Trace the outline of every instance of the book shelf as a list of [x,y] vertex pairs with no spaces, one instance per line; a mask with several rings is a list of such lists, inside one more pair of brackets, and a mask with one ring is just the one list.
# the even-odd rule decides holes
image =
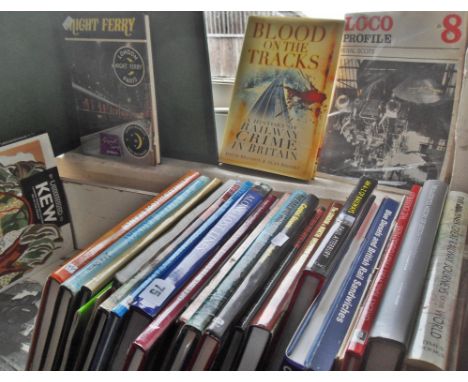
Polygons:
[[[53,113],[43,113],[50,108],[50,102],[55,103],[64,98],[69,98],[69,90],[65,85],[67,79],[62,67],[57,63],[58,73],[54,78],[50,70],[45,73],[55,81],[50,91],[53,99],[43,100],[29,113],[21,112],[36,101],[30,99],[38,89],[34,88],[13,113],[7,113],[0,119],[5,125],[12,126],[23,125],[25,130],[17,130],[21,133],[40,129],[43,125],[51,126],[52,135],[65,140],[57,145],[56,153],[66,152],[57,158],[59,173],[64,180],[74,225],[75,247],[82,248],[168,185],[182,176],[187,170],[194,169],[210,177],[216,177],[224,181],[229,179],[248,180],[267,183],[280,192],[286,192],[298,189],[314,194],[322,200],[331,200],[344,201],[352,189],[355,183],[319,176],[310,182],[306,182],[256,171],[178,159],[163,157],[159,166],[137,166],[111,160],[82,155],[78,150],[66,151],[77,146],[77,137],[72,137],[71,141],[67,141],[67,131],[72,130],[73,120],[63,104]],[[465,337],[468,333],[467,303],[468,299],[468,273],[464,272],[462,283],[465,292],[459,297],[458,325]],[[14,77],[23,78],[22,87],[33,81],[36,68],[15,66]],[[165,139],[171,143],[171,151],[177,153],[177,138],[188,147],[192,142],[184,135],[172,137],[166,128]],[[379,197],[390,196],[400,201],[406,192],[393,190],[380,185],[376,193]],[[465,177],[458,166],[453,175],[458,189],[467,193]],[[468,371],[468,340],[460,348],[451,350],[463,355],[462,367]],[[61,15],[57,16],[43,15],[44,25],[50,25],[60,19]],[[41,35],[45,40],[55,38],[53,29],[46,28]],[[16,24],[10,20],[9,22],[14,34],[20,34],[21,24]],[[11,98],[6,86],[0,92],[0,100]],[[47,83],[47,78],[40,76],[39,87]],[[170,94],[163,102],[169,103],[177,94]],[[33,113],[40,116],[39,121],[29,121]],[[211,112],[200,117],[212,120]],[[28,21],[33,15],[27,14],[21,17]],[[223,84],[226,88],[223,94],[227,93],[231,87],[227,84]],[[29,55],[24,50],[21,57],[25,58]],[[56,91],[64,86],[63,93]],[[468,123],[463,130],[468,132]],[[54,55],[51,59],[61,60]],[[467,258],[465,249],[465,264]],[[59,43],[54,40],[54,45]],[[172,112],[172,116],[178,115]]]

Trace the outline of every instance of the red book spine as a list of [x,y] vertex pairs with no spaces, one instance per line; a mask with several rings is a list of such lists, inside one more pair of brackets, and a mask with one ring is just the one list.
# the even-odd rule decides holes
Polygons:
[[421,188],[419,185],[414,185],[410,193],[406,198],[399,214],[393,231],[391,237],[381,261],[379,268],[359,314],[358,319],[352,333],[349,338],[343,362],[343,370],[359,370],[362,362],[367,345],[369,334],[378,311],[379,305],[389,279],[403,239],[405,231],[409,221],[419,192]]
[[[224,249],[224,245],[191,280],[186,287],[173,298],[170,303],[137,338],[131,346],[125,363],[124,370],[127,370],[135,350],[139,347],[146,355],[150,352],[152,347],[165,331],[177,318],[186,306],[200,289],[200,287],[206,283],[230,253],[231,251]],[[269,194],[260,205],[238,230],[234,235],[236,239],[230,243],[229,247],[232,249],[263,218],[276,200],[275,196]],[[143,369],[145,360],[141,363],[138,369]],[[241,234],[237,233],[241,230]]]
[[92,260],[106,248],[112,244],[129,231],[144,219],[163,205],[195,179],[200,176],[200,172],[190,171],[181,178],[160,193],[137,210],[99,238],[53,273],[49,276],[61,283],[66,280],[78,270],[83,267]]

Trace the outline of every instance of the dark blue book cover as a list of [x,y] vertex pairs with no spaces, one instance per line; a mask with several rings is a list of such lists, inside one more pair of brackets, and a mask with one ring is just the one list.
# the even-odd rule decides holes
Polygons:
[[349,328],[371,278],[373,272],[384,246],[399,208],[399,203],[392,199],[386,198],[382,202],[356,258],[334,302],[323,323],[319,335],[312,344],[308,353],[306,367],[313,370],[331,370],[336,356]]

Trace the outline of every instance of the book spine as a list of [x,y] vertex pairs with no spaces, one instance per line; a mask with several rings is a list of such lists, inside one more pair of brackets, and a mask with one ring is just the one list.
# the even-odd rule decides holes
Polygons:
[[150,245],[128,264],[114,275],[114,279],[117,285],[122,285],[140,270],[144,266],[156,258],[163,259],[168,252],[165,252],[170,248],[175,249],[189,235],[189,231],[193,232],[204,220],[200,219],[201,215],[222,199],[222,197],[236,182],[232,180],[221,185],[192,209],[189,214],[186,214],[167,232]]
[[238,203],[228,210],[218,222],[203,238],[187,256],[165,278],[156,278],[137,296],[132,304],[132,309],[140,310],[149,316],[154,317],[171,296],[185,284],[187,279],[191,277],[221,243],[225,241],[230,234],[238,227],[249,214],[253,212],[271,190],[269,186],[262,185],[255,187],[247,192]]
[[[218,272],[200,292],[184,311],[181,315],[178,320],[181,326],[187,324],[189,320],[204,302],[215,288],[228,273],[247,249],[253,243],[264,228],[269,220],[273,217],[289,196],[288,194],[284,194],[271,209],[268,213],[267,216],[258,223],[250,234],[236,247],[234,252],[229,257]],[[231,247],[234,243],[230,243],[231,239],[221,249],[221,251],[227,250],[225,246]]]
[[[391,275],[369,337],[369,344],[365,355],[370,357],[373,351],[370,345],[370,341],[385,341],[390,340],[394,341],[402,346],[406,346],[422,294],[426,273],[429,265],[431,254],[447,191],[447,185],[441,181],[433,180],[427,180],[422,188],[418,198]],[[379,365],[368,362],[365,367],[368,368],[379,367]],[[391,369],[396,368],[400,365],[396,364]]]
[[167,217],[197,193],[205,186],[209,183],[209,178],[202,176],[196,179],[172,199],[172,201],[146,218],[105,250],[99,256],[95,258],[62,284],[70,290],[79,290],[84,283],[90,278],[96,275],[105,265],[109,263],[117,256],[129,248],[135,243],[143,238],[155,227],[163,221]]
[[244,332],[250,324],[257,313],[262,307],[266,301],[270,301],[270,296],[275,287],[285,273],[292,262],[296,260],[301,248],[305,243],[307,238],[312,234],[324,215],[325,210],[323,207],[316,210],[314,215],[297,239],[289,253],[284,259],[272,277],[268,280],[263,289],[263,292],[257,300],[254,306],[251,307],[246,315],[242,319],[240,323],[240,327]]
[[391,274],[392,269],[398,254],[409,220],[413,211],[416,200],[421,188],[419,185],[414,185],[411,190],[410,194],[406,197],[403,204],[388,244],[383,255],[377,272],[368,294],[365,300],[354,329],[346,349],[343,362],[343,369],[347,369],[352,357],[354,368],[359,368],[362,361],[367,344],[370,330],[376,316],[380,302]]
[[447,370],[450,347],[450,342],[455,314],[458,291],[460,280],[468,221],[468,195],[460,192],[451,191],[448,195],[441,220],[426,283],[424,295],[421,304],[418,318],[413,332],[413,336],[406,359],[406,364],[411,366],[415,363],[428,365],[432,369]]
[[[136,339],[132,345],[132,349],[129,354],[126,361],[125,370],[127,370],[131,360],[132,354],[137,347],[148,353],[151,348],[165,331],[167,327],[175,321],[187,304],[194,296],[198,292],[200,287],[205,284],[222,263],[230,251],[219,251],[216,253],[196,275],[171,301],[155,318],[151,323]],[[236,232],[237,242],[247,233],[252,229],[255,225],[267,212],[276,199],[274,195],[269,195],[246,221]],[[238,235],[238,231],[243,231],[242,235]],[[140,365],[141,370],[144,365]]]
[[331,308],[328,312],[322,325],[319,335],[313,342],[308,353],[306,364],[308,369],[317,370],[331,370],[337,353],[360,303],[368,284],[378,259],[383,249],[399,207],[399,203],[391,199],[384,199],[371,225],[364,241],[361,245],[357,256]]
[[378,182],[372,178],[362,177],[346,201],[334,225],[331,229],[332,234],[323,247],[319,248],[315,257],[311,272],[313,274],[321,280],[320,284],[330,275],[333,270],[334,266],[339,260],[338,255],[340,246],[342,245],[355,221],[365,207],[366,203]]
[[191,234],[189,238],[185,241],[160,264],[159,264],[147,278],[133,290],[129,294],[124,301],[122,301],[111,311],[118,316],[123,317],[129,310],[131,304],[140,293],[147,288],[150,283],[157,278],[164,276],[174,268],[203,238],[209,230],[213,227],[229,208],[237,202],[253,185],[251,182],[244,182],[238,190],[213,213],[197,230]]
[[305,192],[299,191],[295,191],[289,196],[287,200],[267,224],[264,229],[221,282],[212,292],[200,307],[193,315],[187,324],[195,328],[200,331],[204,330],[211,320],[211,317],[215,316],[233,292],[242,279],[241,275],[246,274],[260,256],[262,252],[267,246],[272,237],[280,231],[286,222],[291,213],[297,208],[306,196]]
[[83,287],[89,291],[91,296],[96,290],[100,289],[108,280],[112,279],[116,272],[122,268],[126,264],[137,256],[140,256],[143,251],[152,243],[186,214],[213,192],[221,183],[220,179],[215,178],[172,213],[140,240],[136,242],[127,250],[123,252],[95,276],[89,279]]
[[282,315],[292,297],[293,292],[299,280],[301,273],[304,268],[307,261],[313,253],[313,249],[320,237],[332,223],[342,206],[335,203],[329,206],[318,223],[317,227],[311,234],[302,247],[295,261],[286,272],[264,306],[259,311],[252,321],[252,325],[257,326],[271,330]]
[[318,199],[312,195],[308,195],[299,206],[280,232],[272,238],[270,244],[255,264],[241,282],[217,315],[212,319],[205,332],[217,339],[221,346],[227,336],[229,329],[241,316],[250,305],[258,298],[257,293],[261,292],[264,285],[268,280],[273,272],[277,269],[282,260],[289,256],[293,256],[295,252],[293,242],[310,220],[318,203]]
[[146,218],[158,209],[191,183],[200,176],[200,172],[190,171],[181,178],[160,193],[152,199],[99,238],[57,270],[49,276],[60,283],[64,282],[76,272],[92,260],[106,248],[112,244]]

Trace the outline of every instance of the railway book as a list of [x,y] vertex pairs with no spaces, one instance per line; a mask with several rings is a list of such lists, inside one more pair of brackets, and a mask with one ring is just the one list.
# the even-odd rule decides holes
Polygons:
[[[286,353],[285,364],[297,366],[310,370],[328,371],[332,369],[336,356],[353,320],[373,274],[375,266],[383,250],[399,208],[399,202],[389,198],[384,198],[380,206],[349,270],[330,307],[316,333],[307,331],[313,318],[307,315],[296,332],[301,334],[292,338],[291,344]],[[303,362],[301,353],[306,350]]]
[[155,87],[149,16],[142,13],[75,13],[67,15],[62,24],[65,41],[65,50],[70,70],[76,113],[83,153],[121,160],[132,163],[154,165],[160,162],[160,154]]
[[410,193],[403,202],[388,244],[386,247],[378,266],[378,270],[360,309],[357,315],[356,322],[348,339],[343,350],[343,359],[341,362],[341,368],[345,370],[360,370],[368,340],[370,330],[375,320],[380,302],[388,282],[402,242],[421,187],[418,185],[414,185]]
[[316,160],[322,140],[331,97],[335,72],[343,27],[343,22],[335,20],[316,20],[304,18],[269,17],[250,17],[246,32],[220,155],[220,162],[306,180],[313,178],[316,168]]
[[345,18],[345,28],[337,72],[335,93],[330,105],[326,135],[319,159],[319,172],[344,177],[359,177],[365,174],[373,176],[382,184],[409,189],[413,183],[421,184],[428,179],[449,180],[453,158],[454,133],[460,94],[467,30],[467,12],[380,12],[348,14]]

